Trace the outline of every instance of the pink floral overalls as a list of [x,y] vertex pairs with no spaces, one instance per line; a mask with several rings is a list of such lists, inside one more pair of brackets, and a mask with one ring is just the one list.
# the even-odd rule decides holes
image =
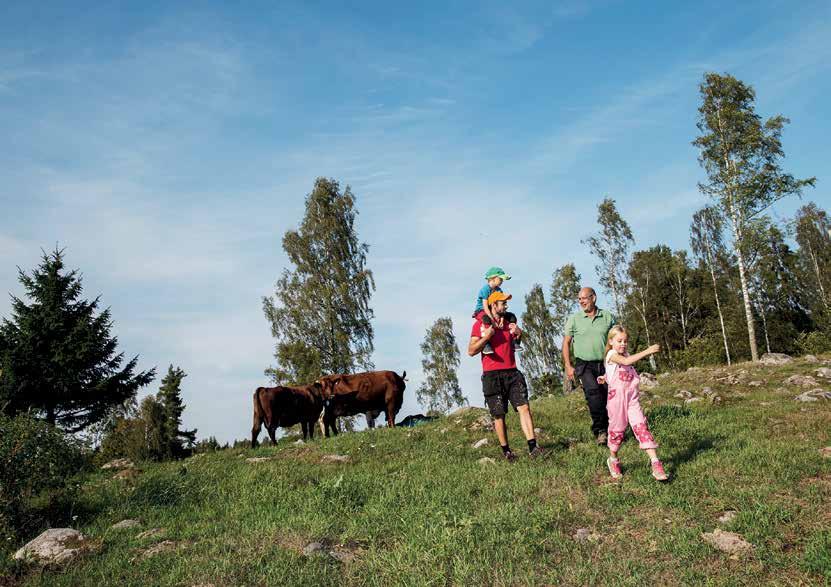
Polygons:
[[653,449],[658,447],[649,429],[639,401],[639,383],[640,379],[634,367],[616,364],[609,361],[609,356],[615,352],[610,350],[606,356],[606,379],[608,387],[607,410],[609,420],[608,437],[608,446],[611,450],[616,452],[623,441],[627,424],[630,425],[641,449]]

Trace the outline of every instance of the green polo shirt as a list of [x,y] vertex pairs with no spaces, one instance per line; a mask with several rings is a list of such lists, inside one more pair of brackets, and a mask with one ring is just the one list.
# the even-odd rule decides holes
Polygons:
[[565,335],[573,337],[574,357],[587,361],[600,361],[604,359],[607,336],[610,329],[616,322],[611,313],[598,308],[593,319],[581,310],[568,318],[565,329]]

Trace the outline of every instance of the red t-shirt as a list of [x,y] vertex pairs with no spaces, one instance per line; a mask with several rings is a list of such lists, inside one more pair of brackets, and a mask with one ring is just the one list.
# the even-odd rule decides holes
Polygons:
[[[494,354],[481,354],[483,371],[491,371],[517,368],[512,341],[513,337],[509,330],[509,324],[507,320],[503,320],[503,326],[501,329],[494,325],[495,332],[489,341],[494,351]],[[471,337],[481,338],[481,329],[483,325],[481,320],[476,320],[472,328]]]

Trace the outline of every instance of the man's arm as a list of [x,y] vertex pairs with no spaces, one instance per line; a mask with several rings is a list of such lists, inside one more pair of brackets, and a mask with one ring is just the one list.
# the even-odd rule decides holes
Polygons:
[[483,336],[480,337],[472,336],[469,343],[468,354],[472,357],[481,352],[488,340],[493,336],[494,330],[492,326],[488,326],[483,332]]
[[563,339],[562,348],[562,355],[566,376],[570,379],[574,379],[574,369],[571,363],[570,352],[570,345],[573,337],[569,335],[565,335]]

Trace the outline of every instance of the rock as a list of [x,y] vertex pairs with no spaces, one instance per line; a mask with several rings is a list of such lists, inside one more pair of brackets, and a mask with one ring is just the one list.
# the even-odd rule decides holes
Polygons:
[[297,439],[293,444],[293,445],[298,446],[304,445],[305,443],[306,442],[302,439]]
[[111,526],[111,529],[119,530],[122,529],[128,529],[142,526],[139,520],[131,519],[125,519]]
[[477,462],[482,465],[489,464],[495,464],[495,460],[493,458],[487,457],[481,457]]
[[811,363],[815,363],[819,362],[819,360],[815,355],[809,354],[810,355],[805,355],[803,358],[804,361]]
[[307,557],[320,552],[325,551],[325,547],[322,543],[318,542],[312,542],[308,544],[303,548],[303,554]]
[[45,531],[17,551],[14,555],[14,559],[45,564],[60,564],[71,560],[81,554],[89,548],[86,537],[76,530],[69,528],[54,528]]
[[137,469],[124,469],[119,471],[112,476],[112,479],[126,481],[134,479],[138,477],[139,473]]
[[709,387],[703,387],[701,390],[701,394],[705,396],[709,396],[714,395],[715,392]]
[[351,462],[351,457],[347,455],[331,454],[327,455],[322,455],[320,463],[347,463]]
[[329,552],[329,555],[336,560],[342,563],[348,563],[353,561],[357,557],[353,552],[346,550],[336,549]]
[[702,398],[697,397],[694,397],[684,400],[684,403],[689,405],[690,404],[697,402],[703,401]]
[[149,548],[142,553],[142,558],[148,558],[164,552],[169,552],[174,550],[178,547],[177,543],[169,540],[165,540]]
[[596,541],[599,537],[587,528],[578,528],[574,533],[572,537],[576,542]]
[[484,414],[479,417],[470,425],[469,430],[474,431],[482,430],[489,431],[493,431],[494,429],[493,422],[489,414]]
[[744,540],[740,535],[732,532],[725,532],[719,529],[715,529],[712,533],[702,533],[703,540],[720,551],[733,555],[737,555],[749,551],[753,549],[753,545]]
[[722,397],[718,395],[710,395],[709,398],[710,403],[714,405],[720,405],[722,402]]
[[113,460],[101,466],[101,469],[128,469],[135,468],[134,463],[130,459],[126,458],[122,458]]
[[828,379],[831,378],[831,368],[825,367],[821,367],[816,370],[815,373],[818,377],[824,378]]
[[822,400],[831,400],[831,392],[826,391],[820,388],[818,388],[813,390],[805,392],[793,398],[797,401],[806,402],[814,402]]
[[687,390],[680,390],[678,393],[673,396],[674,397],[681,399],[688,399],[693,397],[693,394]]
[[764,353],[761,358],[759,362],[766,365],[782,365],[790,363],[793,361],[793,358],[786,354],[778,353]]
[[808,375],[800,375],[796,374],[789,377],[784,381],[784,384],[805,387],[815,387],[819,384],[812,376]]
[[749,386],[754,387],[759,387],[763,385],[763,382],[761,381],[752,381],[748,383]]
[[539,435],[543,432],[541,428],[534,428],[534,431],[535,435]]
[[640,378],[640,389],[651,389],[656,387],[659,385],[657,379],[653,374],[646,372],[639,374]]
[[158,537],[162,535],[166,532],[164,528],[153,528],[140,533],[135,537],[138,539],[142,539]]
[[474,449],[478,449],[488,444],[488,442],[489,442],[487,438],[483,438],[473,444],[472,446]]
[[828,446],[821,449],[820,448],[820,452],[823,458],[831,458],[831,446]]
[[733,510],[727,510],[718,518],[718,522],[722,524],[727,524],[733,521],[737,517],[737,512]]
[[249,458],[245,458],[246,462],[251,463],[257,463],[264,462],[272,460],[272,457],[253,457]]

